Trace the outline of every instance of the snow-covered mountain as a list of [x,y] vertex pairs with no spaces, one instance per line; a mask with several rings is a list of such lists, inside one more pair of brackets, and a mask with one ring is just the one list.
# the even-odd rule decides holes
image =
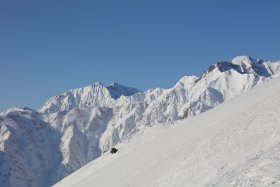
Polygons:
[[162,123],[171,123],[188,117],[195,116],[239,95],[244,92],[251,89],[257,85],[261,84],[276,76],[280,73],[280,61],[273,62],[260,60],[245,56],[239,56],[228,62],[222,61],[212,66],[199,77],[195,76],[185,76],[173,87],[169,89],[156,88],[141,92],[137,89],[124,86],[115,83],[107,87],[97,83],[83,88],[75,89],[49,99],[39,110],[13,108],[0,114],[0,182],[1,186],[16,186],[20,184],[24,186],[48,186],[70,174],[91,161],[106,153],[109,149],[117,144],[125,141],[142,129]]
[[81,187],[88,186],[97,186],[101,187],[114,186],[132,186],[136,187],[149,186],[151,187],[156,186],[164,187],[175,186],[204,186],[211,187],[240,186],[244,187],[253,186],[280,186],[280,169],[279,165],[280,161],[280,121],[279,117],[280,111],[280,77],[275,79],[249,91],[221,105],[194,118],[180,121],[173,125],[167,125],[157,126],[147,129],[143,129],[125,143],[118,144],[118,153],[113,155],[109,153],[93,161],[56,184],[57,187],[68,186],[77,186]]
[[115,100],[122,96],[130,96],[136,93],[140,92],[139,90],[134,88],[123,86],[117,83],[114,83],[107,87],[103,86],[100,82],[95,83],[95,84],[82,88],[71,90],[58,96],[56,96],[48,100],[41,109],[37,110],[41,113],[50,113],[57,112],[65,110],[70,110],[76,107],[82,109],[86,108],[99,107],[112,107]]

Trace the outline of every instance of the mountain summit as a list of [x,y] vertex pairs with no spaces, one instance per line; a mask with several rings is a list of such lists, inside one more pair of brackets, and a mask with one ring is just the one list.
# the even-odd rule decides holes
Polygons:
[[106,87],[110,94],[113,99],[117,99],[123,95],[124,96],[130,96],[136,93],[140,92],[141,91],[135,88],[124,86],[117,83],[112,83],[112,84]]
[[67,176],[89,162],[101,156],[113,147],[132,137],[141,129],[161,124],[171,124],[178,120],[193,117],[237,96],[271,79],[280,74],[280,61],[270,62],[272,61],[256,60],[247,56],[241,56],[229,61],[222,61],[213,65],[200,76],[185,76],[173,87],[168,89],[156,88],[141,92],[137,89],[124,86],[114,83],[106,87],[99,83],[85,87],[71,90],[49,99],[38,111],[25,108],[21,109],[14,108],[0,114],[0,186],[49,186]]
[[64,93],[58,96],[56,96],[48,100],[38,111],[42,113],[52,113],[65,110],[70,110],[75,107],[81,108],[98,107],[111,107],[113,102],[117,99],[122,96],[130,96],[136,93],[141,92],[138,89],[120,85],[119,83],[114,83],[106,87],[98,82],[94,84],[83,88],[74,89]]
[[260,59],[254,59],[249,56],[239,56],[229,61],[231,62],[222,61],[217,64],[218,67],[221,72],[227,71],[231,69],[233,69],[237,71],[242,74],[250,74],[248,73],[259,75],[257,76],[262,76],[269,77],[273,75],[278,71],[274,66],[270,64],[268,66],[268,63]]

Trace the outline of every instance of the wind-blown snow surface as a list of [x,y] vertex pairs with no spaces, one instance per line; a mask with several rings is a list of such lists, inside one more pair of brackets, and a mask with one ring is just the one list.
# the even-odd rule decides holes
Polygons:
[[221,105],[212,110],[191,119],[183,120],[172,126],[158,126],[148,129],[143,129],[125,143],[118,144],[119,151],[114,155],[107,153],[100,158],[90,163],[55,185],[56,186],[132,186],[279,186],[280,184],[280,111],[280,78],[277,78],[265,84],[260,86]]
[[150,127],[162,123],[171,123],[191,116],[195,116],[239,95],[244,92],[271,79],[280,73],[280,61],[273,62],[254,59],[247,56],[239,56],[230,61],[222,61],[212,66],[199,77],[195,76],[185,76],[173,87],[168,89],[155,88],[140,93],[137,89],[124,86],[115,83],[107,87],[98,83],[82,88],[74,89],[49,99],[39,110],[12,108],[0,114],[0,186],[38,186],[49,186],[65,177],[91,161],[101,156],[118,143],[125,141],[143,128]]

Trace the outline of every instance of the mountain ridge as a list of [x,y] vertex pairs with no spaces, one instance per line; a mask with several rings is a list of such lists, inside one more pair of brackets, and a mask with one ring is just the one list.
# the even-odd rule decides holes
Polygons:
[[52,97],[46,102],[44,106],[39,109],[38,108],[38,112],[43,113],[50,113],[57,112],[63,110],[68,110],[74,107],[85,108],[90,107],[94,107],[111,106],[110,102],[111,103],[115,101],[112,100],[116,100],[123,95],[125,96],[129,96],[134,94],[140,92],[138,89],[126,86],[123,86],[117,83],[113,83],[106,87],[99,82],[94,83],[94,84],[84,87],[70,90],[60,95]]
[[[26,108],[13,108],[4,112],[0,113],[0,124],[2,136],[0,140],[0,165],[5,163],[7,170],[0,169],[0,182],[9,180],[11,185],[20,183],[24,186],[31,186],[42,185],[43,177],[37,177],[38,173],[43,176],[56,170],[51,179],[51,184],[70,174],[89,162],[101,156],[114,146],[124,141],[140,129],[163,123],[172,123],[178,120],[195,116],[237,96],[246,91],[269,80],[280,73],[280,61],[255,61],[249,57],[241,56],[227,62],[230,66],[220,71],[218,63],[212,66],[200,76],[186,76],[180,79],[173,87],[168,89],[156,88],[141,92],[137,89],[124,86],[116,83],[108,86],[111,92],[99,82],[86,87],[71,90],[60,95],[51,98],[37,111]],[[38,128],[38,124],[44,124],[49,131],[51,137],[58,140],[58,145],[54,146],[54,150],[43,148],[49,146],[43,141],[37,144],[32,143],[34,129]],[[40,165],[48,165],[49,160],[45,158],[40,161],[42,157],[37,155],[50,155],[56,155],[52,162],[52,169],[42,169],[26,167],[26,163],[31,158]],[[25,146],[21,144],[20,139],[30,139],[30,144],[35,146],[25,157],[14,160],[13,154],[17,154]],[[254,64],[262,63],[261,69],[253,68]],[[15,145],[5,142],[14,142],[13,138],[18,139]],[[11,123],[15,130],[10,129]],[[261,72],[269,72],[269,75]],[[9,183],[3,182],[4,186]],[[29,179],[33,181],[28,183]]]

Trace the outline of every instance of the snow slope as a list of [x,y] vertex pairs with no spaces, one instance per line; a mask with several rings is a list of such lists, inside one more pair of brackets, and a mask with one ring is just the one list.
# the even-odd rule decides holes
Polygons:
[[240,56],[228,61],[222,61],[213,65],[199,77],[195,76],[188,76],[184,77],[170,89],[156,88],[141,92],[137,89],[114,83],[106,87],[98,83],[82,88],[74,89],[49,99],[38,111],[27,108],[12,108],[0,114],[0,186],[17,186],[16,184],[23,186],[49,186],[62,179],[91,161],[100,157],[117,144],[121,143],[134,136],[142,129],[148,128],[163,123],[171,124],[179,120],[197,115],[215,107],[222,103],[231,99],[279,75],[280,71],[280,61],[267,61],[256,59],[246,56]]
[[107,153],[59,182],[55,186],[165,186],[280,186],[280,166],[279,168],[280,158],[280,78],[276,78],[268,82],[219,106],[196,117],[180,121],[173,125],[164,125],[158,126],[148,129],[143,129],[126,142],[118,145],[119,151],[114,155]]

